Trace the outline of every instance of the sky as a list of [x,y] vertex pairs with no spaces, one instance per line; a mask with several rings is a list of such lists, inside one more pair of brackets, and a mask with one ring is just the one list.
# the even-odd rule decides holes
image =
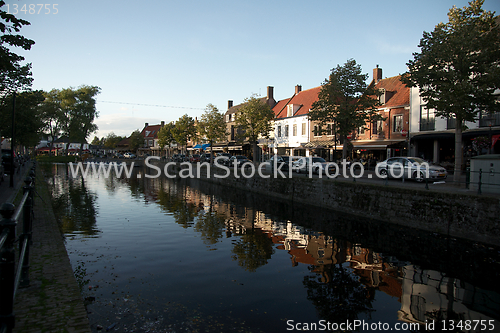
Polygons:
[[[89,138],[107,136],[110,132],[126,137],[136,130],[142,130],[145,124],[175,121],[185,114],[198,119],[210,102],[222,112],[227,110],[228,100],[233,100],[235,106],[254,94],[266,96],[268,86],[274,87],[274,97],[276,101],[291,97],[297,84],[304,90],[320,86],[334,68],[353,58],[370,79],[377,64],[383,71],[383,77],[391,77],[404,73],[413,52],[419,52],[418,45],[424,31],[431,32],[439,22],[448,22],[447,14],[453,6],[461,8],[468,5],[468,0],[343,0],[313,0],[307,1],[283,0],[195,0],[147,0],[143,1],[115,0],[65,0],[45,1],[43,9],[36,5],[30,14],[28,5],[38,3],[24,0],[6,0],[11,13],[18,9],[17,17],[31,22],[20,33],[36,42],[30,51],[14,50],[32,63],[33,89],[50,90],[88,85],[101,87],[96,106],[100,116],[95,120],[99,130]],[[483,9],[500,13],[500,0],[485,0]],[[26,4],[26,12],[21,11]]]

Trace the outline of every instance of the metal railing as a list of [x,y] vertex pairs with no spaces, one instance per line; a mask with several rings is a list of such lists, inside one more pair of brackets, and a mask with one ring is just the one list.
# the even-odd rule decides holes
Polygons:
[[492,169],[485,171],[483,169],[479,169],[479,171],[471,171],[470,168],[467,168],[466,173],[466,188],[469,189],[477,190],[477,194],[481,194],[484,192],[496,193],[500,193],[500,172],[496,172]]
[[[32,242],[32,228],[34,196],[35,166],[33,166],[23,188],[23,196],[17,208],[11,203],[3,203],[0,209],[0,213],[2,217],[0,221],[0,326],[0,333],[6,333],[11,332],[15,324],[14,308],[14,301],[18,288],[28,287],[30,285],[29,272],[29,260],[30,246]],[[16,239],[16,230],[19,221],[22,221],[22,232],[18,239]],[[16,269],[15,250],[15,243],[19,242],[19,257]]]

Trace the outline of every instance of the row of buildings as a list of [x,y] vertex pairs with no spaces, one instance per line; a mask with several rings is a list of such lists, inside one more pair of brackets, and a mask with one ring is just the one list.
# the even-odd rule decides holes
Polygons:
[[[443,164],[454,162],[455,120],[435,116],[435,111],[427,109],[419,94],[419,88],[409,88],[402,83],[400,75],[383,79],[382,70],[378,65],[373,70],[372,80],[376,88],[381,92],[378,110],[385,120],[376,121],[359,128],[348,137],[350,154],[352,158],[380,160],[395,156],[418,156],[430,161]],[[334,161],[340,158],[344,143],[337,136],[332,126],[328,125],[325,132],[318,134],[318,123],[308,119],[308,114],[313,104],[318,98],[321,86],[304,90],[297,84],[288,98],[278,101],[274,100],[274,87],[268,86],[266,96],[261,98],[263,103],[267,103],[272,108],[275,116],[272,133],[266,138],[259,140],[261,154],[273,154],[297,156],[320,156],[329,161]],[[467,130],[463,131],[463,153],[466,160],[475,155],[485,153],[500,153],[500,145],[496,143],[500,137],[500,112],[489,114],[478,111],[477,120],[466,124]],[[243,104],[233,105],[233,101],[229,99],[225,117],[228,133],[227,140],[215,144],[207,149],[216,152],[226,151],[235,154],[251,155],[252,151],[249,142],[237,142],[237,131],[236,118],[238,110]],[[164,122],[158,125],[150,125],[146,123],[142,131],[145,141],[144,147],[140,149],[142,154],[163,155],[168,152],[158,145],[157,135]],[[188,142],[187,150],[197,150],[204,142]],[[479,138],[488,144],[474,150],[473,140]],[[126,145],[122,145],[119,149],[126,150]]]

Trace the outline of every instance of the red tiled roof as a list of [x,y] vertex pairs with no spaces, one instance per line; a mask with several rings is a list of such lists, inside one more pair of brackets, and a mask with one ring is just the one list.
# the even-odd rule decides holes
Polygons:
[[409,105],[409,100],[410,88],[401,82],[401,75],[396,76],[380,80],[375,87],[376,89],[380,89],[384,88],[387,92],[393,93],[393,95],[387,100],[385,104],[380,107],[391,107],[405,105]]
[[283,118],[287,117],[286,110],[286,105],[292,104],[296,105],[300,105],[300,107],[294,116],[304,115],[308,114],[311,108],[313,103],[318,100],[318,95],[321,89],[321,85],[317,87],[302,91],[288,99],[283,100],[279,101],[273,109],[276,118]]
[[[148,138],[153,139],[157,137],[157,134],[161,127],[161,125],[148,125],[142,130],[141,134],[145,139]],[[145,134],[147,133],[148,135]]]

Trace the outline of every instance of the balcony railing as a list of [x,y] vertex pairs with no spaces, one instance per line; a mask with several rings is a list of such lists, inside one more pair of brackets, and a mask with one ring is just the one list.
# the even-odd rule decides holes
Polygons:
[[435,130],[435,123],[434,119],[431,119],[427,120],[421,119],[420,124],[420,131],[428,131]]
[[[479,123],[479,127],[499,126],[500,126],[500,112],[496,112],[491,114],[491,118],[489,113],[482,113],[480,116]],[[489,120],[491,119],[491,124],[490,124]]]

